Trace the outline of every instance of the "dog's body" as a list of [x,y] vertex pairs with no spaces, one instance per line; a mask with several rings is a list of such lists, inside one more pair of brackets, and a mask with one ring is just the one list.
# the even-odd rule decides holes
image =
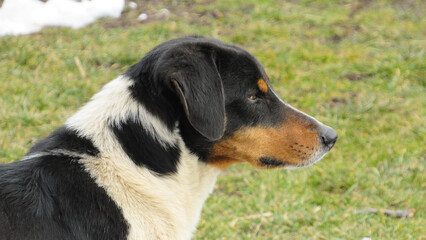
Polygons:
[[197,225],[203,204],[214,186],[218,174],[230,164],[244,161],[261,168],[306,166],[318,161],[335,143],[337,135],[333,130],[281,101],[273,91],[262,67],[254,57],[242,49],[216,40],[196,37],[187,37],[169,41],[155,48],[125,74],[109,83],[85,106],[67,121],[65,125],[34,146],[21,161],[0,166],[0,239],[189,239]]

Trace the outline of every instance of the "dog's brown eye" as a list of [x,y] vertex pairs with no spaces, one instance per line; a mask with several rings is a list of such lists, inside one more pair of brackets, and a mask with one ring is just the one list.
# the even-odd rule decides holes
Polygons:
[[252,101],[256,100],[257,98],[257,96],[253,95],[249,95],[247,98]]

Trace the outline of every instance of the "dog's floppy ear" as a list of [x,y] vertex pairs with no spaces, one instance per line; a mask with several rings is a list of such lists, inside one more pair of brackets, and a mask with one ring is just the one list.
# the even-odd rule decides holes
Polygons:
[[172,54],[168,56],[167,63],[167,79],[170,83],[173,89],[179,97],[183,106],[186,116],[193,128],[197,130],[202,135],[211,140],[218,140],[223,136],[225,128],[225,111],[224,92],[221,78],[215,62],[215,54],[212,48],[204,49],[200,47],[193,47],[189,46],[181,48],[175,49]]

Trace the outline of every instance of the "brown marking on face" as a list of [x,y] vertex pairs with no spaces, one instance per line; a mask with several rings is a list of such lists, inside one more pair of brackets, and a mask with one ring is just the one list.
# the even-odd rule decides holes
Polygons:
[[[310,163],[313,156],[320,148],[320,143],[317,132],[311,124],[307,123],[295,117],[290,117],[279,126],[273,127],[246,127],[235,132],[229,137],[222,141],[215,144],[213,148],[212,153],[207,162],[212,165],[217,167],[223,169],[234,163],[247,162],[256,167],[261,168],[271,168],[275,167],[304,165]],[[260,159],[265,157],[280,161],[282,165],[275,164],[268,166],[261,162]]]
[[257,82],[258,88],[259,86],[260,91],[266,94],[268,91],[268,87],[264,79],[260,78]]

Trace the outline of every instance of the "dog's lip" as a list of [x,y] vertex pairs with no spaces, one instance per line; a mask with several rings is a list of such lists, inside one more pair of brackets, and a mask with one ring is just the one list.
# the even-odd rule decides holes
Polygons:
[[329,149],[322,149],[314,153],[313,153],[311,158],[307,161],[304,162],[300,164],[291,164],[285,163],[282,165],[282,168],[292,170],[290,169],[295,169],[299,168],[308,167],[313,165],[320,161],[329,151]]
[[261,157],[259,160],[262,165],[266,167],[284,167],[289,165],[288,163],[278,160],[274,158],[268,157]]

